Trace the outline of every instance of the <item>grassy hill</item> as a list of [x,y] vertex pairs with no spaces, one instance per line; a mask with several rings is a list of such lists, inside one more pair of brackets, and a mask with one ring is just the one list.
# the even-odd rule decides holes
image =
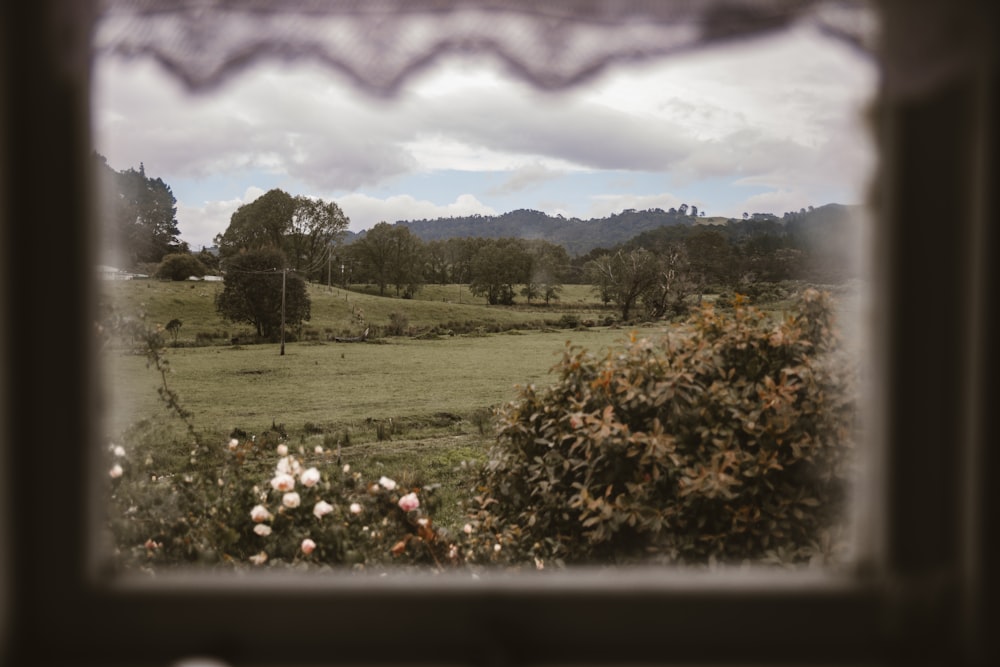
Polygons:
[[[598,322],[615,312],[596,301],[590,286],[574,285],[566,286],[561,300],[550,305],[522,303],[513,307],[487,306],[482,298],[472,296],[465,285],[429,285],[420,290],[415,299],[402,299],[366,293],[370,289],[360,285],[351,290],[310,283],[311,317],[300,332],[303,340],[325,341],[337,336],[357,336],[370,327],[374,335],[401,326],[411,334],[450,330],[456,333],[480,330],[484,332],[556,326],[561,318],[568,314]],[[168,282],[153,280],[111,281],[101,284],[102,296],[119,314],[133,316],[144,313],[148,323],[164,325],[175,318],[182,322],[177,339],[177,345],[229,344],[233,338],[249,339],[253,332],[249,325],[230,322],[222,318],[215,309],[215,297],[224,287],[219,282]]]

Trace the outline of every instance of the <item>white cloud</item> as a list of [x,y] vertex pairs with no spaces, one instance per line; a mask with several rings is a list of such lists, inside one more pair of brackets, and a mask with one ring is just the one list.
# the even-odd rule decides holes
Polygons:
[[[264,174],[292,195],[315,192],[338,202],[358,230],[380,221],[494,212],[478,198],[501,197],[508,208],[536,208],[539,186],[568,172],[603,171],[661,173],[674,192],[695,190],[708,179],[731,184],[724,196],[703,206],[714,211],[743,198],[743,186],[768,190],[745,204],[784,210],[822,201],[830,191],[859,202],[875,154],[858,112],[876,86],[877,68],[844,46],[805,28],[788,31],[781,39],[744,42],[640,65],[612,68],[590,86],[558,95],[542,93],[507,77],[485,58],[451,59],[407,82],[400,96],[391,100],[371,98],[352,89],[337,74],[318,65],[260,66],[241,73],[210,94],[191,96],[149,61],[99,61],[95,70],[94,104],[95,146],[117,170],[145,164],[147,172],[170,183],[220,181],[219,175]],[[195,248],[226,227],[232,190],[206,193],[207,186],[189,190],[198,200],[178,201],[181,236]],[[673,194],[635,195],[626,184],[596,200],[587,189],[550,196],[562,211],[588,209],[600,217],[624,208],[668,208],[682,203]],[[508,179],[481,193],[461,180],[445,181],[453,171],[509,171]]]

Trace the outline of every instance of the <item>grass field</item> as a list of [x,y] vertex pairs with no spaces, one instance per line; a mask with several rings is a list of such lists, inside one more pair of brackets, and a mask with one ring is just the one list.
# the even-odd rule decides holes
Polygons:
[[[375,343],[289,343],[284,356],[279,355],[279,345],[180,347],[167,350],[172,370],[167,382],[180,394],[183,404],[194,412],[196,425],[212,432],[227,432],[236,427],[246,430],[268,428],[274,421],[297,433],[310,423],[310,431],[332,432],[345,428],[356,428],[368,421],[392,419],[401,426],[409,422],[428,422],[441,412],[468,417],[472,412],[510,400],[517,384],[544,383],[568,341],[596,350],[626,338],[628,330],[602,328],[589,330],[538,331],[444,337],[431,340],[388,338]],[[107,385],[115,409],[109,430],[116,433],[136,418],[162,411],[157,394],[159,375],[146,368],[145,357],[115,352],[108,357]]]
[[[281,424],[307,461],[318,444],[329,453],[338,448],[343,461],[370,477],[385,475],[442,485],[441,521],[461,518],[456,503],[468,478],[463,467],[482,460],[493,439],[489,409],[516,398],[516,385],[552,382],[550,373],[569,341],[595,351],[625,340],[633,329],[601,327],[565,329],[542,325],[570,313],[582,318],[602,319],[609,311],[594,301],[589,288],[579,285],[548,309],[538,305],[490,308],[471,298],[464,286],[426,287],[415,300],[387,298],[313,285],[311,330],[332,335],[360,334],[357,313],[374,326],[387,322],[392,313],[402,313],[413,328],[456,327],[473,333],[416,338],[386,337],[364,343],[336,343],[321,335],[307,341],[287,343],[283,357],[277,344],[231,345],[229,338],[249,329],[223,321],[214,310],[214,295],[222,286],[214,283],[133,281],[107,284],[107,294],[120,314],[145,313],[149,325],[164,324],[175,317],[183,322],[176,345],[168,334],[169,386],[178,393],[183,406],[192,412],[194,427],[208,440],[223,443],[236,428],[252,435]],[[115,441],[133,425],[153,421],[159,474],[169,474],[185,460],[190,447],[181,421],[170,417],[157,392],[161,377],[146,366],[146,358],[119,347],[108,350],[103,365],[109,410],[105,413],[105,432]],[[645,335],[664,330],[662,326],[636,329]]]
[[[310,283],[311,319],[303,325],[303,339],[325,341],[334,336],[356,336],[369,326],[378,329],[389,324],[392,315],[402,315],[414,332],[434,328],[468,330],[498,330],[521,327],[539,328],[569,313],[599,322],[616,313],[615,308],[601,305],[588,285],[566,285],[562,298],[546,306],[541,302],[510,307],[488,306],[482,297],[473,297],[465,285],[428,285],[419,290],[415,299],[379,297],[375,286],[357,286],[357,291]],[[228,344],[233,337],[248,337],[252,333],[250,325],[225,321],[215,310],[215,297],[224,287],[219,282],[169,282],[144,280],[108,282],[101,286],[106,300],[118,312],[134,315],[143,312],[150,323],[164,325],[174,318],[183,321],[176,340],[179,345],[207,344]]]

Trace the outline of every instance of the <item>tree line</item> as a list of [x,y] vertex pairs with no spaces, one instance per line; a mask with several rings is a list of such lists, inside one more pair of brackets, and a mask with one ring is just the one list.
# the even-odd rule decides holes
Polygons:
[[647,231],[612,249],[596,249],[573,260],[578,274],[595,287],[604,302],[616,304],[623,320],[629,320],[640,307],[644,317],[653,318],[684,314],[696,298],[707,292],[736,291],[753,292],[765,285],[791,280],[819,283],[839,283],[859,276],[858,260],[851,240],[857,238],[858,216],[850,207],[831,204],[821,208],[778,216],[757,214],[722,225],[669,226]]
[[380,222],[342,250],[341,261],[344,268],[341,277],[342,282],[370,283],[378,286],[380,294],[384,295],[387,287],[394,287],[396,296],[412,297],[422,284],[468,284],[473,295],[482,296],[490,305],[511,305],[519,294],[529,301],[543,300],[547,303],[557,297],[563,283],[567,281],[570,264],[569,255],[562,246],[540,239],[529,240],[516,238],[454,238],[425,242],[412,233],[408,227]]

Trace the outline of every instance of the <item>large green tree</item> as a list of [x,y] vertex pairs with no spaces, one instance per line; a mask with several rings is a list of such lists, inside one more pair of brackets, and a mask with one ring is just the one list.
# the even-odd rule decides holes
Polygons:
[[282,249],[285,235],[290,228],[295,209],[295,202],[292,196],[280,189],[272,189],[251,202],[240,206],[233,214],[226,230],[214,238],[224,259],[246,250],[257,250],[269,247]]
[[305,280],[297,273],[286,267],[284,254],[275,247],[241,252],[226,259],[222,265],[225,273],[224,288],[216,298],[217,309],[222,316],[234,322],[244,322],[253,326],[258,337],[275,341],[281,334],[282,294],[284,288],[285,316],[286,326],[296,327],[310,318],[311,303],[307,292]]
[[591,282],[603,297],[614,303],[620,308],[622,321],[628,321],[633,309],[641,297],[657,281],[661,266],[655,254],[643,248],[628,250],[621,249],[613,253],[604,254],[588,262],[586,270]]
[[166,254],[186,251],[188,246],[179,240],[179,230],[176,218],[176,200],[169,186],[161,179],[148,177],[141,162],[138,171],[132,168],[116,172],[102,155],[94,154],[102,214],[106,221],[107,243],[105,249],[108,261],[123,262],[131,268],[143,263],[159,263]]
[[317,280],[328,273],[331,267],[333,249],[349,226],[349,220],[336,203],[298,195],[294,200],[294,209],[290,225],[284,235],[283,246],[291,266],[310,279]]
[[317,198],[291,195],[280,189],[272,189],[252,202],[242,206],[235,211],[226,230],[215,238],[222,257],[227,258],[242,251],[269,248],[280,249],[286,256],[289,267],[309,279],[319,279],[325,274],[332,256],[333,248],[349,225],[349,220],[337,204]]

